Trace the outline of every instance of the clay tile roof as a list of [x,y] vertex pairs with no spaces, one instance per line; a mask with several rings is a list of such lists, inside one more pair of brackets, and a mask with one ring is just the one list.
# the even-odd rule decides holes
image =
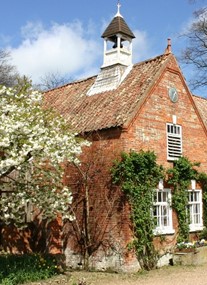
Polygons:
[[196,105],[204,122],[204,123],[206,126],[207,128],[207,99],[202,97],[196,96],[194,94],[193,98]]
[[135,38],[135,37],[133,33],[128,26],[122,16],[117,16],[113,18],[113,19],[106,29],[102,35],[102,38],[106,38],[104,37],[110,38],[112,36],[117,35],[115,34],[119,33],[123,34],[131,38]]
[[87,96],[87,92],[95,81],[96,76],[83,80],[74,82],[58,88],[48,91],[44,93],[46,106],[55,108],[59,112],[67,118],[71,126],[78,132],[86,132],[115,127],[127,127],[136,114],[143,101],[156,80],[173,54],[165,54],[134,65],[131,71],[125,79],[117,89],[100,93],[91,96]]

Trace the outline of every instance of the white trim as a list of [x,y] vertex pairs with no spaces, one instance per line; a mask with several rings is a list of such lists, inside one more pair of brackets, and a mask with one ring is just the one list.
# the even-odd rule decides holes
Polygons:
[[121,5],[119,1],[118,0],[117,8],[117,12],[115,16],[116,17],[122,17],[123,19],[123,17],[120,12]]
[[163,190],[164,189],[163,180],[164,179],[160,179],[158,187],[159,190]]
[[[175,232],[175,230],[173,228],[172,212],[171,203],[171,189],[169,188],[165,188],[161,189],[155,189],[156,193],[156,199],[158,200],[160,197],[160,201],[158,201],[153,202],[153,211],[156,206],[156,216],[154,215],[154,211],[153,214],[154,218],[157,219],[158,224],[159,224],[153,231],[154,235],[159,235],[174,234]],[[167,225],[161,224],[164,223],[162,222],[167,223]],[[163,193],[167,193],[166,194],[164,197]],[[163,216],[163,212],[166,211],[166,212]],[[161,186],[160,183],[159,186]],[[165,222],[164,220],[165,218]]]
[[176,232],[175,231],[173,228],[169,228],[163,229],[161,228],[157,228],[153,230],[153,234],[156,236],[163,235],[172,235]]
[[196,181],[195,180],[191,180],[191,186],[192,190],[195,190],[196,188]]
[[[190,232],[199,231],[203,230],[203,213],[202,194],[202,190],[200,189],[189,189],[188,192],[188,198],[190,197],[190,193],[195,194],[192,196],[192,200],[191,202],[189,198],[188,207],[190,212],[190,216],[192,223],[189,224],[189,226]],[[192,221],[192,217],[194,219],[199,219],[199,222]],[[194,195],[197,194],[199,195]]]
[[201,231],[205,228],[204,227],[203,225],[194,226],[196,225],[189,225],[190,231],[190,232],[194,232]]
[[176,115],[172,115],[172,120],[174,125],[178,124],[177,123],[177,116]]

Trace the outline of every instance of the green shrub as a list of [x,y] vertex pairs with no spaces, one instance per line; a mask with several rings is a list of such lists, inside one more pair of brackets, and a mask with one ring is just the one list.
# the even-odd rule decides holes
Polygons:
[[141,268],[146,270],[150,270],[156,267],[158,258],[158,254],[153,244],[155,223],[152,215],[153,201],[154,189],[156,189],[158,183],[161,178],[163,178],[164,172],[163,167],[158,165],[156,161],[156,156],[154,152],[146,151],[141,151],[138,153],[132,151],[128,154],[126,153],[122,153],[121,160],[114,163],[112,170],[112,181],[117,185],[121,186],[122,191],[127,195],[131,208],[131,219],[133,224],[134,236],[133,242],[129,244],[128,248],[130,249],[134,248]]
[[56,259],[51,255],[45,255],[45,256],[38,254],[29,254],[25,255],[0,255],[0,284],[7,285],[12,285],[21,284],[27,282],[31,282],[49,278],[59,273],[59,268]]
[[205,228],[200,232],[199,237],[199,239],[202,240],[202,239],[207,240],[207,228]]

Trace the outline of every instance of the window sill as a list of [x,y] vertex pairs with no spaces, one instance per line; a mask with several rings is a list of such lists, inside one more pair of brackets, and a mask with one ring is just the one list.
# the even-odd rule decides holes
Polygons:
[[155,229],[153,232],[153,233],[155,236],[164,235],[172,235],[176,232],[175,231],[174,229],[168,229],[170,228],[166,229]]
[[194,232],[201,231],[205,228],[204,227],[203,225],[200,225],[196,226],[190,226],[190,232]]

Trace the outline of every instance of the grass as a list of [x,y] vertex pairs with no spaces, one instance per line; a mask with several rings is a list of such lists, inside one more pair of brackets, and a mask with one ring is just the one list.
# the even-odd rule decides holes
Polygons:
[[0,284],[5,285],[27,284],[28,285],[52,284],[71,285],[149,285],[160,285],[173,284],[170,282],[174,281],[174,284],[182,284],[178,282],[182,279],[186,281],[188,285],[192,280],[196,280],[191,284],[205,284],[207,283],[199,283],[199,278],[204,282],[207,266],[207,265],[199,266],[170,266],[150,271],[140,271],[134,274],[126,273],[96,272],[77,271],[63,272],[66,274],[59,274],[61,273],[58,267],[57,260],[54,256],[44,256],[36,254],[29,255],[0,255]]
[[26,282],[30,282],[37,281],[49,278],[60,273],[57,261],[54,256],[46,255],[45,256],[38,254],[16,255],[11,255],[5,254],[7,255],[0,255],[0,284],[5,285],[11,285],[22,284]]

